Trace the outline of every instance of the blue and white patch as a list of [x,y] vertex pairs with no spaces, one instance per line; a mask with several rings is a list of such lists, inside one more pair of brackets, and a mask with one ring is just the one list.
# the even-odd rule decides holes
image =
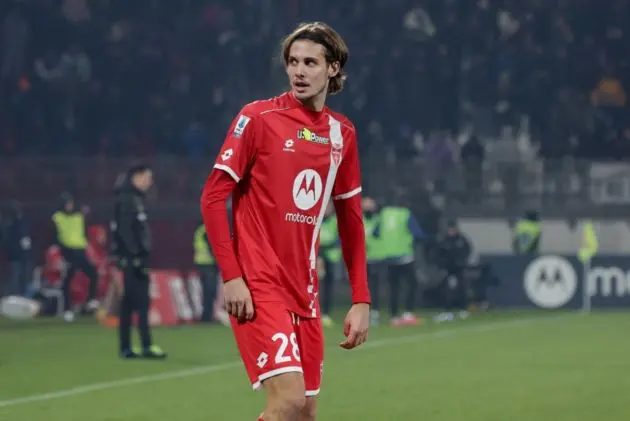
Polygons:
[[244,115],[240,115],[233,132],[234,137],[239,137],[243,134],[244,130],[251,119],[248,117]]

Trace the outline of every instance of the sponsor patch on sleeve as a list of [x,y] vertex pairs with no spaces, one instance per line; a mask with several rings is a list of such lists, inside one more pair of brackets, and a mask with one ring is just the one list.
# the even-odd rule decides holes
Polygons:
[[233,132],[234,137],[241,137],[248,123],[252,120],[248,117],[244,115],[240,115]]

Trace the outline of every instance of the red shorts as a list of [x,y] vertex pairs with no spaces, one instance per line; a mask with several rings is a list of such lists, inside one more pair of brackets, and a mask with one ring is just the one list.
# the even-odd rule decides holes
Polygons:
[[288,311],[281,305],[273,303],[265,303],[256,306],[254,320],[240,324],[231,316],[232,326],[238,348],[249,378],[255,391],[260,389],[264,380],[282,374],[290,372],[298,372],[303,373],[305,384],[306,396],[315,396],[319,393],[323,368],[324,342],[321,319],[309,319],[301,318]]

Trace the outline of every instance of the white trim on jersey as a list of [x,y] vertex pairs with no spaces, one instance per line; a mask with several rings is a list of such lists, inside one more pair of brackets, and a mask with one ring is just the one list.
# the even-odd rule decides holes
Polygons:
[[362,191],[362,187],[359,187],[347,193],[340,194],[336,196],[333,197],[333,200],[342,200],[350,198],[358,194]]
[[307,397],[311,397],[316,396],[320,393],[320,389],[315,389],[317,390],[306,390],[305,392],[305,396]]
[[323,195],[323,199],[319,215],[313,233],[309,258],[310,262],[310,266],[312,270],[316,269],[317,256],[316,255],[316,245],[319,234],[326,210],[333,188],[336,177],[337,171],[341,162],[341,158],[335,161],[333,154],[338,153],[342,154],[343,148],[343,138],[341,132],[341,123],[329,115],[330,135],[331,142],[330,161],[329,171],[327,176]]
[[215,163],[214,168],[222,170],[228,173],[237,183],[240,182],[240,178],[236,173],[236,172],[229,167],[225,165],[220,164],[216,164]]
[[296,372],[303,373],[302,367],[298,366],[289,366],[269,371],[258,376],[258,380],[252,384],[253,390],[259,390],[262,386],[263,381],[276,376],[283,374],[292,372]]
[[308,288],[308,294],[315,294],[310,305],[312,312],[311,317],[317,317],[315,302],[318,293],[314,291],[313,277],[317,267],[317,257],[316,248],[317,242],[326,211],[333,189],[338,169],[343,158],[343,140],[340,123],[329,114],[330,136],[331,143],[330,154],[330,165],[324,189],[323,198],[319,214],[313,232],[309,257],[310,269],[310,278]]

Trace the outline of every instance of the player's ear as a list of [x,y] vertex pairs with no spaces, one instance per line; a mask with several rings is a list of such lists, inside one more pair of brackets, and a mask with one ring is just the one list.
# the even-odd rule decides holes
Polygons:
[[329,78],[333,78],[339,74],[340,68],[340,63],[337,61],[333,62],[328,65],[328,76]]

